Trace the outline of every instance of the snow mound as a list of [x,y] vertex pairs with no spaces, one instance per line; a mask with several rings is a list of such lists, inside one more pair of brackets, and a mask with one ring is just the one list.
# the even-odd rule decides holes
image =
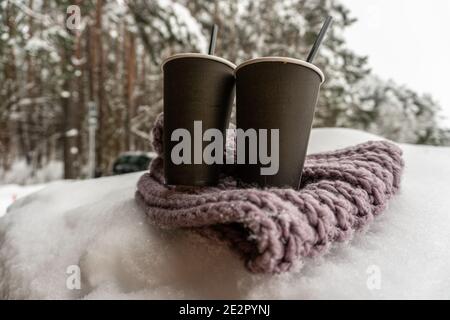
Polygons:
[[[450,250],[450,216],[447,209],[450,205],[450,148],[442,148],[402,145],[405,155],[406,167],[401,194],[393,199],[387,212],[380,217],[365,234],[359,235],[348,244],[335,245],[331,253],[322,258],[306,262],[302,271],[276,276],[254,275],[247,272],[239,258],[226,248],[186,231],[170,231],[160,230],[146,224],[144,215],[135,204],[133,198],[136,183],[141,174],[136,174],[78,182],[56,182],[39,192],[18,200],[0,220],[0,298],[57,299],[201,298],[324,299],[450,298]],[[310,152],[325,151],[381,138],[354,130],[340,129],[317,129],[312,132]],[[67,285],[73,274],[69,272],[73,266],[79,267],[81,285],[79,290]]]
[[8,207],[13,203],[19,199],[28,195],[34,192],[41,190],[45,186],[43,185],[22,186],[16,185],[0,185],[0,217],[6,213]]
[[310,144],[308,150],[308,154],[324,152],[336,149],[344,148],[350,146],[370,141],[386,140],[382,138],[373,134],[360,131],[354,129],[340,128],[319,128],[313,130],[310,139]]

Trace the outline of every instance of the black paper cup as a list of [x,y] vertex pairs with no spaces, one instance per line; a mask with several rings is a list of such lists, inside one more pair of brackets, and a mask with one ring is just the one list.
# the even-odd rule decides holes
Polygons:
[[[267,149],[270,156],[271,143],[279,143],[279,165],[278,172],[273,175],[261,175],[261,169],[270,166],[262,163],[259,154],[257,164],[250,164],[248,155],[250,151],[248,139],[245,146],[246,156],[246,163],[237,165],[237,176],[239,180],[247,184],[256,184],[263,187],[287,187],[299,189],[315,110],[318,99],[320,87],[324,80],[324,76],[321,70],[312,64],[297,59],[276,57],[268,57],[247,61],[236,68],[236,92],[237,128],[245,131],[249,129],[256,129],[259,143],[260,137],[259,129],[266,129],[269,143]],[[279,141],[275,142],[270,139],[272,129],[279,129]]]
[[[204,142],[201,136],[201,149],[197,143],[200,137],[194,135],[194,121],[201,121],[202,127],[202,134],[209,129],[219,129],[225,139],[235,93],[235,79],[234,75],[235,65],[224,59],[215,56],[191,53],[174,55],[165,60],[162,66],[164,77],[164,169],[166,184],[170,185],[193,186],[211,186],[217,184],[222,166],[221,164],[206,164],[203,160],[202,153],[204,149],[211,142]],[[172,157],[172,150],[180,142],[172,140],[172,133],[177,129],[186,129],[191,135],[191,159],[190,164],[184,164],[174,163]],[[195,161],[195,157],[202,159],[201,164]]]

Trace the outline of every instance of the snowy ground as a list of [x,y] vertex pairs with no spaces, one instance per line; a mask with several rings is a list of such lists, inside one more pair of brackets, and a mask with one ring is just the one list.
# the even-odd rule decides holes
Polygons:
[[[450,214],[450,148],[438,148],[402,145],[407,163],[401,194],[393,200],[388,211],[374,223],[367,233],[359,235],[348,244],[337,245],[326,257],[306,262],[302,271],[278,276],[254,276],[245,270],[241,261],[226,248],[184,231],[161,231],[146,224],[143,213],[136,206],[133,200],[135,185],[140,174],[134,174],[81,182],[54,182],[43,190],[17,201],[6,215],[0,219],[0,298],[199,298],[327,299],[450,298]],[[330,150],[378,138],[358,131],[339,129],[313,130],[310,152]],[[81,274],[81,290],[69,290],[65,282],[73,276],[66,274],[72,265],[79,266]]]
[[18,185],[0,185],[0,217],[6,213],[8,207],[12,204],[19,199],[24,197],[30,194],[38,191],[45,187],[42,185],[20,186]]

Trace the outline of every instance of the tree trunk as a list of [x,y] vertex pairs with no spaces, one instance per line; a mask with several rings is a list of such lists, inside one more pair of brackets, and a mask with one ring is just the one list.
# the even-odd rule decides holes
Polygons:
[[96,4],[95,19],[95,31],[94,31],[96,47],[96,64],[95,69],[97,84],[97,97],[98,123],[98,129],[96,137],[96,155],[97,167],[101,174],[106,173],[107,167],[107,160],[102,156],[107,142],[105,138],[106,134],[105,130],[107,125],[106,120],[105,95],[105,91],[104,87],[105,83],[104,78],[104,57],[102,39],[102,16],[103,0],[97,0]]
[[[5,75],[6,83],[4,84],[6,88],[6,101],[8,101],[7,110],[8,114],[12,111],[11,109],[12,101],[16,101],[17,89],[17,73],[15,52],[13,47],[7,47],[6,52],[9,60],[5,66]],[[9,135],[11,138],[10,144],[13,148],[9,150],[9,157],[6,161],[8,167],[10,162],[15,157],[23,155],[23,142],[20,138],[20,119],[9,121]],[[9,33],[8,35],[9,39],[14,39],[16,36],[15,12],[14,7],[11,3],[8,3],[5,12],[6,19],[5,20]]]
[[[76,151],[76,137],[73,130],[75,129],[74,122],[75,117],[72,109],[73,102],[71,98],[66,94],[71,91],[71,83],[67,76],[66,76],[63,81],[61,96],[61,104],[63,113],[62,116],[62,128],[61,132],[63,144],[64,175],[64,179],[72,179],[76,178],[76,175],[74,167]],[[62,67],[65,68],[70,62],[71,52],[68,48],[64,48],[63,51]]]
[[[77,147],[78,151],[77,158],[77,175],[80,176],[81,172],[81,168],[86,159],[83,156],[84,152],[83,151],[83,122],[85,114],[87,109],[85,105],[84,73],[82,43],[82,35],[81,31],[76,33],[75,48],[75,59],[77,63],[75,69],[77,74],[76,75],[77,79],[76,84],[78,94],[77,101],[77,106],[75,112],[75,125],[78,132],[77,141]],[[80,6],[82,4],[82,0],[77,0],[76,4]]]
[[[64,73],[61,96],[62,116],[62,130],[63,148],[64,170],[64,179],[74,179],[78,177],[77,166],[77,160],[79,151],[78,147],[78,137],[80,133],[77,129],[78,127],[78,117],[75,102],[73,98],[73,84],[72,80],[73,76],[68,69],[68,65],[72,65],[72,58],[76,53],[72,44],[66,40],[61,40],[62,50],[62,63],[61,67],[64,71]],[[68,32],[75,36],[75,35],[72,31],[67,29]]]
[[135,107],[135,98],[134,91],[135,93],[136,70],[136,63],[135,40],[134,35],[125,29],[124,41],[125,61],[125,70],[126,76],[125,91],[124,89],[125,95],[126,106],[125,115],[125,146],[126,150],[135,150],[135,145],[132,131],[131,130],[132,120],[136,114]]

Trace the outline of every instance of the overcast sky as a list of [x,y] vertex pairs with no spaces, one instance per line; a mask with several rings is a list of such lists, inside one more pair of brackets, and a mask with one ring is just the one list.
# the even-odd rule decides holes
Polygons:
[[369,55],[369,63],[375,73],[386,79],[393,79],[401,84],[405,84],[419,92],[432,94],[441,105],[446,118],[445,125],[450,127],[450,0],[341,0],[351,11],[353,16],[358,18],[358,22],[348,29],[346,36],[350,47],[359,54]]

